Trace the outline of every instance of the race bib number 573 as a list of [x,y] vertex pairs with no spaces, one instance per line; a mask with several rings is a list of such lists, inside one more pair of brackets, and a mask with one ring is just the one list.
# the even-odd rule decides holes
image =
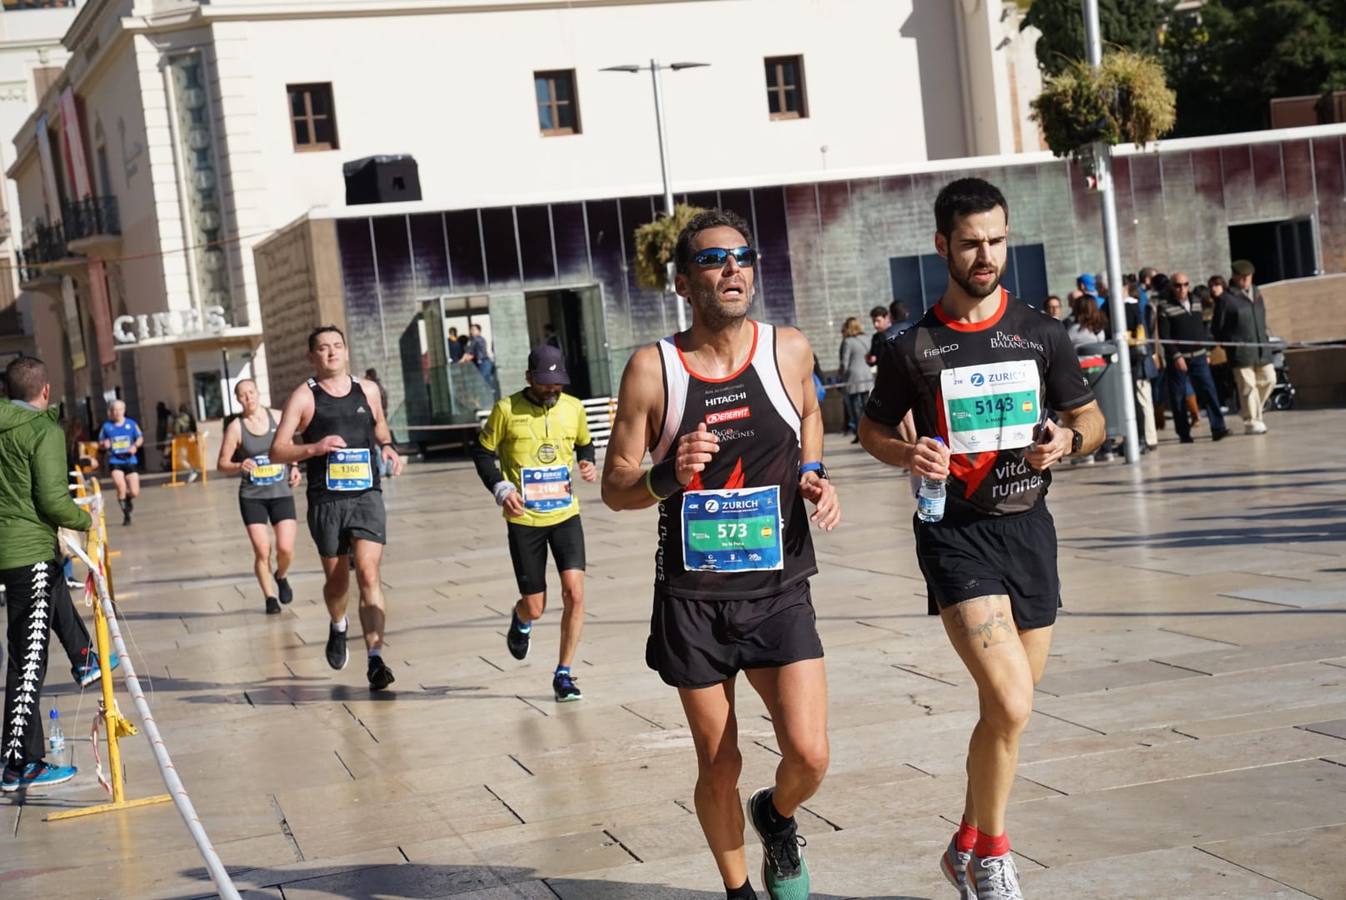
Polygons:
[[941,388],[949,449],[954,453],[974,453],[1022,448],[1032,443],[1035,426],[1041,421],[1039,370],[1034,360],[1016,360],[989,364],[946,369],[941,374]]
[[683,564],[687,571],[739,572],[783,569],[781,529],[782,520],[779,502],[779,486],[773,485],[769,487],[742,489],[689,491],[684,493],[682,501],[683,525]]

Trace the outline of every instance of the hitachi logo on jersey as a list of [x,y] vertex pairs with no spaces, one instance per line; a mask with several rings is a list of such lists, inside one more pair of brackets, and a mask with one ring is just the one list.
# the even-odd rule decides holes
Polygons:
[[741,391],[718,396],[707,396],[704,401],[707,406],[715,407],[746,400],[748,395],[746,391]]

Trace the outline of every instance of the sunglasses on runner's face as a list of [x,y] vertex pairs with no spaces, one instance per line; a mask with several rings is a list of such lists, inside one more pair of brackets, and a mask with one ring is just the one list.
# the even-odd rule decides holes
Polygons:
[[731,254],[739,266],[746,268],[754,266],[756,258],[756,252],[753,248],[742,246],[735,249],[719,248],[706,248],[695,253],[692,261],[700,268],[704,269],[723,268]]

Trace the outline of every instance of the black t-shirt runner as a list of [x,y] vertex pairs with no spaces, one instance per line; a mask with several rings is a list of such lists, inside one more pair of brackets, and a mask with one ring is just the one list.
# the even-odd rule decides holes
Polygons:
[[1047,494],[1051,472],[1036,472],[1024,461],[1024,449],[1033,442],[1034,429],[1047,417],[1047,410],[1072,410],[1095,399],[1062,323],[1012,297],[1002,288],[999,309],[987,320],[973,324],[954,322],[936,304],[913,326],[889,340],[879,358],[875,387],[865,408],[867,417],[895,428],[910,409],[919,435],[942,438],[952,451],[946,519],[966,519],[1022,513],[1034,508]]
[[306,461],[307,496],[310,504],[332,501],[380,489],[379,450],[374,431],[374,418],[361,384],[355,376],[350,376],[350,391],[341,397],[328,394],[312,377],[306,382],[314,396],[314,415],[302,434],[304,443],[316,443],[333,434],[341,435],[347,447]]

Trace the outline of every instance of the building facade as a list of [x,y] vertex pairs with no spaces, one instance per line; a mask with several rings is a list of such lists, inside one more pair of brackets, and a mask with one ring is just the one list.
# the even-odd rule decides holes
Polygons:
[[[490,405],[471,366],[453,365],[444,333],[477,322],[493,339],[502,391],[521,388],[528,349],[554,332],[566,350],[576,394],[611,395],[631,350],[675,330],[677,299],[640,287],[634,276],[632,233],[662,209],[662,197],[640,194],[504,206],[441,209],[430,202],[315,212],[257,246],[263,326],[280,383],[293,384],[304,372],[301,335],[313,323],[332,320],[345,326],[358,366],[376,366],[413,437],[431,440],[435,430],[470,421],[475,410]],[[752,181],[679,193],[680,202],[733,209],[750,222],[760,252],[753,314],[772,323],[796,325],[810,338],[825,370],[835,369],[840,328],[849,315],[866,320],[869,308],[900,299],[917,312],[938,300],[947,270],[934,248],[933,200],[943,183],[966,174],[987,178],[1004,189],[1010,208],[1009,290],[1033,304],[1071,289],[1078,273],[1105,270],[1098,195],[1089,191],[1080,165],[1041,153],[923,163],[841,173],[831,180]],[[1249,258],[1257,265],[1259,284],[1346,271],[1346,126],[1337,125],[1163,142],[1143,150],[1119,148],[1115,166],[1123,268],[1151,265],[1201,278],[1228,273],[1232,258]]]
[[[88,0],[63,39],[70,59],[16,135],[11,173],[27,223],[20,284],[34,306],[40,351],[68,360],[60,391],[95,411],[117,394],[143,415],[158,402],[188,403],[202,419],[232,411],[231,386],[242,376],[256,376],[279,397],[291,382],[268,377],[256,244],[296,220],[347,220],[343,164],[364,157],[403,153],[418,161],[419,210],[548,209],[598,198],[650,197],[662,188],[649,72],[603,71],[616,65],[693,62],[707,65],[662,73],[671,176],[680,193],[829,178],[828,174],[1040,148],[1037,131],[1025,113],[1038,84],[1030,35],[1019,34],[1017,6],[992,0],[932,3],[913,0],[665,0],[544,0],[527,5],[477,0],[212,0]],[[513,227],[496,211],[484,214],[482,230]],[[504,271],[488,252],[482,268]],[[458,303],[465,317],[479,301]]]

